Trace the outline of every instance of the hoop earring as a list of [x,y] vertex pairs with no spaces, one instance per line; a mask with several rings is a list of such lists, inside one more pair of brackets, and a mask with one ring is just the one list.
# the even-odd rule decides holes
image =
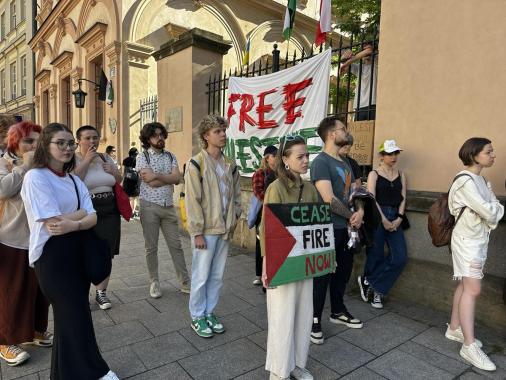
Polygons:
[[285,164],[285,168],[287,171],[291,169],[290,168],[288,164]]

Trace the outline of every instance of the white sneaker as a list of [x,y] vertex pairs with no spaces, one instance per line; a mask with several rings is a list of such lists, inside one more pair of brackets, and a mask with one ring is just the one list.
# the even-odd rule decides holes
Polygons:
[[278,376],[275,373],[271,372],[270,373],[269,380],[290,380],[290,378],[286,378]]
[[24,350],[16,345],[0,345],[0,357],[6,361],[9,366],[16,366],[21,364],[27,361],[30,357],[29,353]]
[[262,283],[260,276],[256,276],[253,281],[253,285],[259,286],[263,284]]
[[462,345],[460,352],[460,356],[469,362],[474,366],[480,369],[487,371],[496,371],[496,366],[482,350],[478,346],[475,341],[472,344],[468,346]]
[[371,306],[374,308],[378,309],[382,309],[383,308],[382,297],[379,293],[375,292],[374,293],[373,299],[371,302]]
[[163,295],[162,294],[160,287],[159,281],[154,281],[151,283],[150,290],[150,296],[153,298],[159,298]]
[[105,376],[104,376],[99,379],[100,380],[119,380],[119,379],[115,373],[110,370],[109,371]]
[[313,376],[311,374],[307,369],[298,367],[294,367],[296,368],[290,373],[291,376],[297,380],[313,380]]
[[[450,340],[458,342],[463,344],[464,342],[464,338],[463,333],[460,326],[456,329],[452,331],[449,324],[447,324],[447,329],[445,333],[445,337]],[[474,341],[479,348],[483,348],[481,347],[483,346],[481,341],[475,338],[475,341]]]

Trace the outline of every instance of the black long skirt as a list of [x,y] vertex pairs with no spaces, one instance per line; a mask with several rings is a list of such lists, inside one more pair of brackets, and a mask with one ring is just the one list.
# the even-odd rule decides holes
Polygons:
[[51,380],[95,380],[108,374],[109,368],[99,352],[94,331],[88,298],[90,283],[86,278],[84,271],[84,252],[79,247],[83,243],[79,232],[73,232],[65,235],[51,237],[44,246],[42,256],[35,263],[35,270],[42,291],[52,305],[54,317],[54,342],[52,350],[51,371]]

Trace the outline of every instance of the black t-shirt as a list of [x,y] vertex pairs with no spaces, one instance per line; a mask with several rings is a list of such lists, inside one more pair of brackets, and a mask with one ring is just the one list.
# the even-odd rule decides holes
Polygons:
[[136,158],[134,157],[129,156],[123,160],[123,166],[133,168],[135,168],[136,164]]

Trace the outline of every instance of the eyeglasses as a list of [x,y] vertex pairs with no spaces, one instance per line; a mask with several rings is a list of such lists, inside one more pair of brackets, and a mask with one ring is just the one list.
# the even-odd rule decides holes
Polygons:
[[51,141],[50,143],[58,145],[57,146],[57,147],[60,151],[64,151],[68,148],[72,150],[75,150],[77,147],[75,140],[71,140],[67,141],[63,140],[59,140],[55,141]]
[[299,135],[286,135],[283,139],[280,150],[281,155],[283,155],[285,151],[286,142],[297,141],[299,141],[305,143],[305,141],[303,137]]

